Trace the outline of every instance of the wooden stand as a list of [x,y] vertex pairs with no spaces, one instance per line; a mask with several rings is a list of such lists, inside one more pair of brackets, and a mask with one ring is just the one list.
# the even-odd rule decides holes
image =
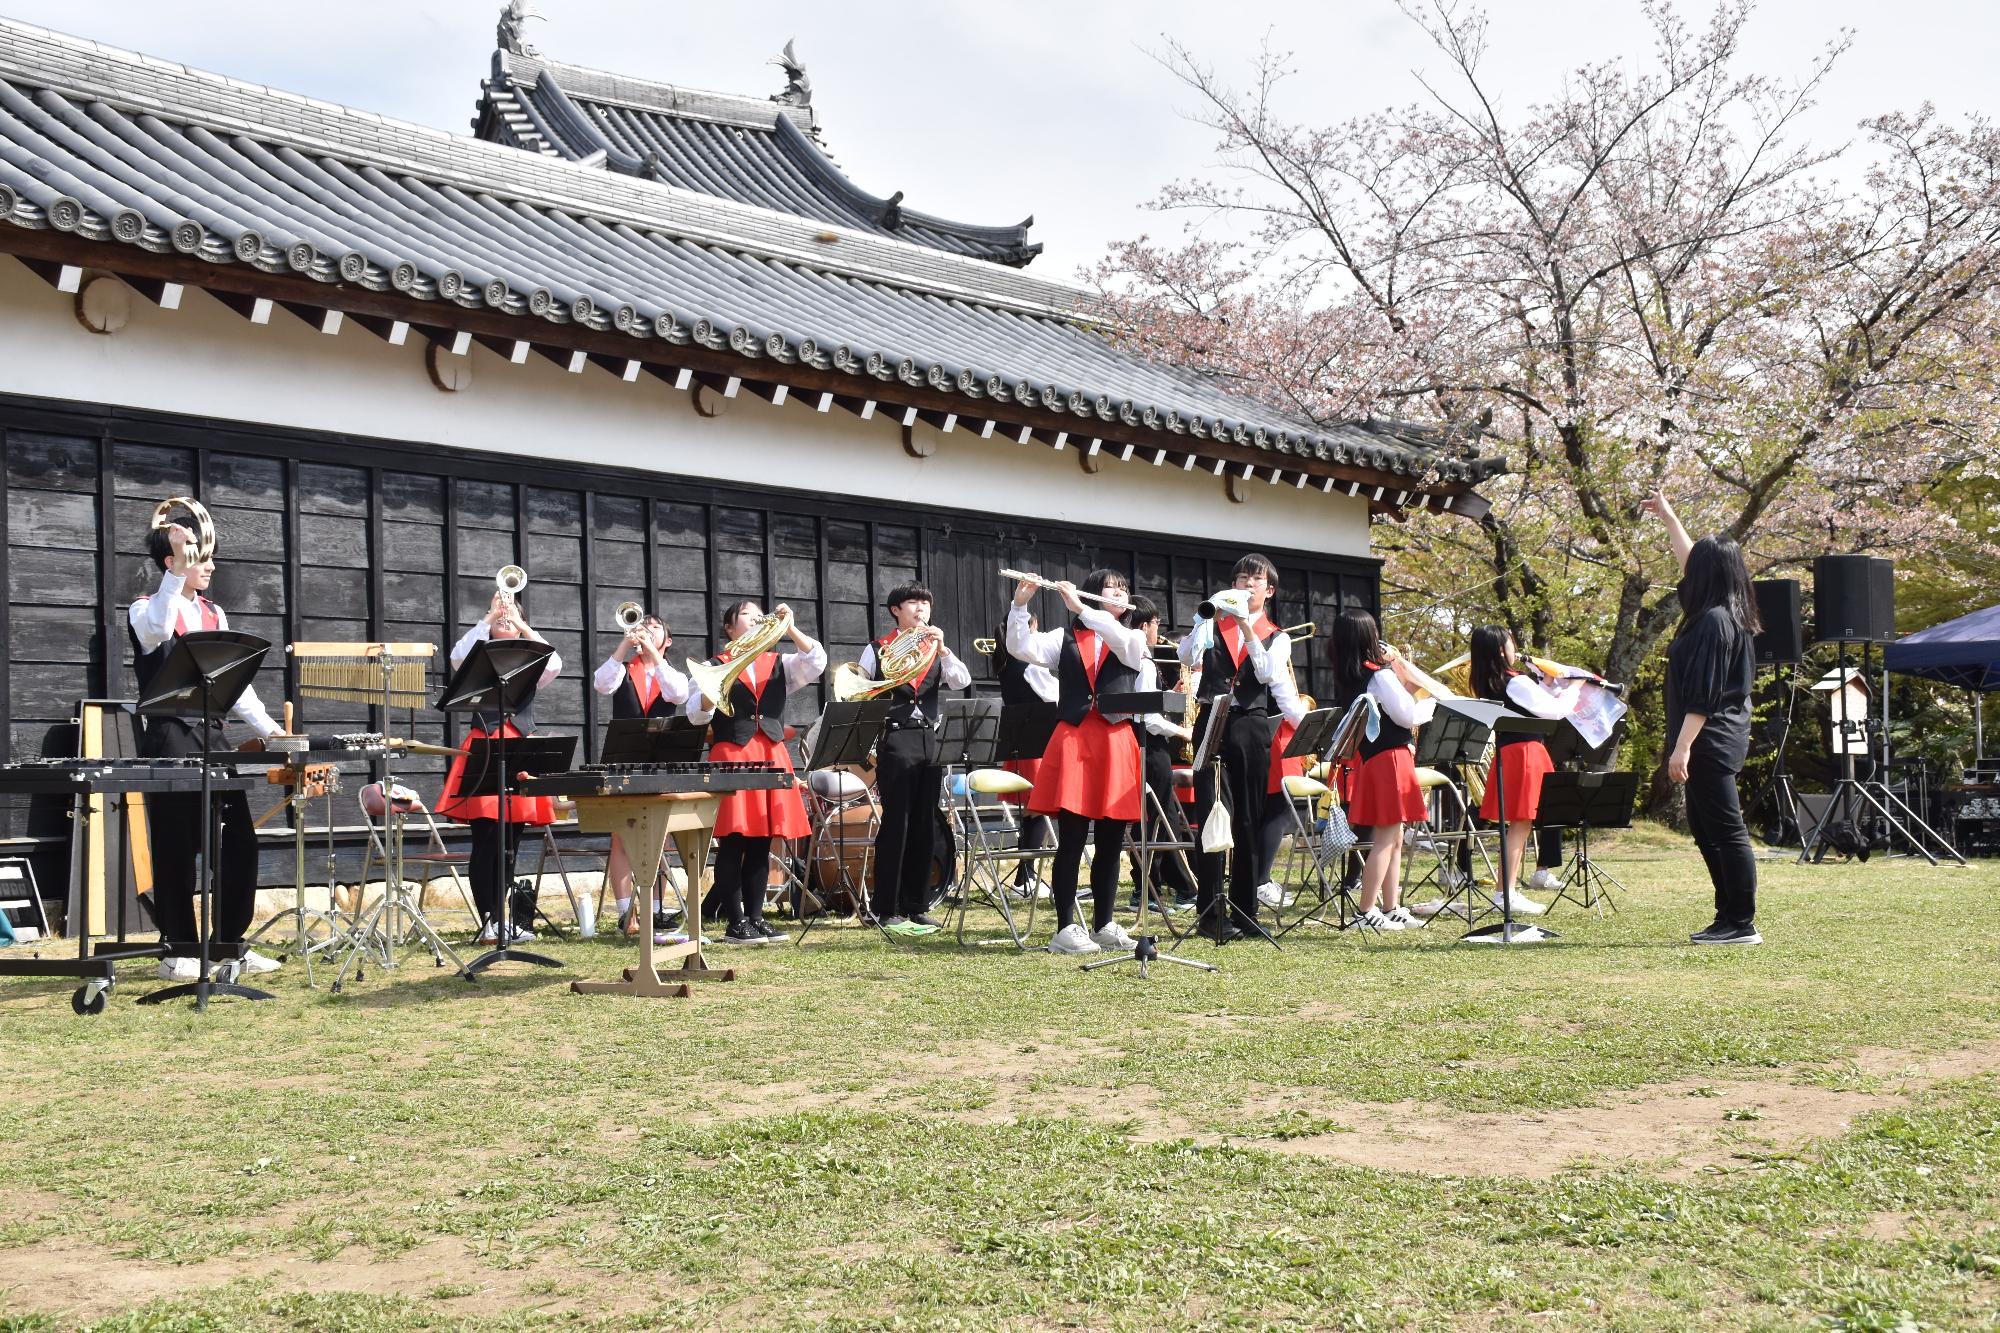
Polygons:
[[[689,997],[692,981],[733,981],[734,969],[709,969],[702,952],[700,907],[706,888],[706,863],[721,798],[711,793],[685,793],[574,797],[580,831],[611,834],[623,847],[633,872],[635,886],[634,915],[643,924],[639,934],[639,966],[624,969],[622,981],[576,981],[570,988],[578,994],[618,994],[649,997]],[[687,873],[681,900],[684,924],[691,937],[684,943],[656,946],[652,926],[656,888],[669,836]],[[679,962],[662,975],[660,966]]]

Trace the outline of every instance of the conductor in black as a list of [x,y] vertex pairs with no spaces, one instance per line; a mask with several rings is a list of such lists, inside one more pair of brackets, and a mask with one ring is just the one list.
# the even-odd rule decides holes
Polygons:
[[[190,527],[176,522],[150,530],[148,552],[162,574],[156,592],[133,601],[127,616],[140,697],[145,696],[180,633],[228,629],[227,614],[204,595],[215,573],[213,556],[195,561],[196,543]],[[145,799],[154,866],[154,912],[167,953],[160,966],[161,980],[186,982],[198,979],[198,920],[194,900],[201,835],[200,797],[192,793],[155,793]],[[217,901],[213,904],[212,939],[221,944],[240,944],[254,916],[257,870],[255,834],[246,794],[238,790],[213,794],[212,814],[217,823]],[[140,741],[141,754],[152,758],[191,757],[227,750],[221,725],[169,716],[148,717]],[[250,726],[261,741],[282,732],[251,688],[245,690],[232,708],[232,716]],[[245,973],[270,972],[279,962],[251,949],[243,959]],[[202,727],[208,725],[205,748]]]

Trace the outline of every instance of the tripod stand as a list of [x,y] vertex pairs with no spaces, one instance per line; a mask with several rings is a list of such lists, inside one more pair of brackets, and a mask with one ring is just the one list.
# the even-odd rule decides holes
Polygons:
[[[1559,719],[1524,716],[1511,712],[1499,704],[1485,704],[1496,711],[1488,722],[1496,743],[1490,779],[1495,785],[1502,844],[1502,868],[1500,878],[1506,878],[1505,839],[1509,813],[1505,783],[1505,767],[1499,752],[1509,736],[1545,738],[1558,731]],[[1513,914],[1518,889],[1511,883],[1501,884],[1502,921],[1494,924],[1469,930],[1459,942],[1509,944],[1534,943],[1560,938],[1556,933],[1539,926],[1517,922]],[[1440,711],[1446,708],[1463,709],[1484,701],[1445,701],[1440,704]]]
[[1589,840],[1593,829],[1629,828],[1638,788],[1637,773],[1556,772],[1544,777],[1536,827],[1564,829],[1575,834],[1575,849],[1563,873],[1563,884],[1550,904],[1566,900],[1594,910],[1602,904],[1618,910],[1611,890],[1625,892],[1624,886],[1592,859]]
[[[1202,847],[1203,854],[1222,857],[1221,879],[1209,908],[1214,914],[1212,938],[1219,949],[1236,938],[1259,938],[1281,951],[1282,943],[1261,925],[1252,911],[1247,911],[1236,903],[1230,893],[1236,868],[1232,863],[1234,857],[1255,855],[1260,832],[1253,822],[1251,828],[1231,829],[1232,845],[1218,852]],[[1221,754],[1225,732],[1232,720],[1229,695],[1211,696],[1192,768],[1197,774],[1208,769],[1216,801],[1230,813],[1233,825],[1235,812],[1228,771]],[[1204,921],[1192,934],[1198,936],[1210,925]],[[1203,829],[1197,831],[1198,843],[1206,833],[1206,818]]]
[[1794,664],[1781,663],[1774,670],[1773,681],[1785,691],[1785,703],[1776,741],[1773,766],[1745,811],[1746,825],[1754,825],[1758,814],[1769,802],[1772,806],[1770,820],[1766,825],[1766,841],[1774,845],[1783,845],[1787,830],[1804,840],[1795,788],[1787,767],[1787,749],[1794,718],[1797,694]]
[[212,779],[217,754],[211,747],[224,715],[248,688],[271,645],[265,640],[242,632],[217,630],[180,634],[136,710],[140,714],[181,718],[198,716],[202,783],[199,800],[201,881],[194,889],[200,904],[197,980],[168,986],[141,997],[136,1003],[149,1005],[193,995],[198,1011],[205,1011],[212,995],[228,995],[255,1001],[276,998],[269,992],[241,984],[237,979],[246,945],[232,942],[222,981],[210,976],[214,907],[220,884],[216,860],[216,830]]
[[[1934,867],[1940,863],[1940,853],[1962,867],[1967,863],[1950,841],[1929,826],[1878,778],[1857,779],[1850,738],[1858,725],[1865,733],[1866,721],[1857,724],[1851,717],[1846,677],[1852,669],[1851,642],[1842,640],[1836,675],[1842,680],[1837,693],[1836,741],[1840,750],[1840,771],[1824,813],[1809,836],[1803,836],[1797,863],[1820,864],[1843,830],[1859,836],[1864,854],[1872,835],[1855,818],[1871,810],[1891,834],[1898,834]],[[1872,667],[1872,641],[1863,641],[1861,679],[1866,680]]]

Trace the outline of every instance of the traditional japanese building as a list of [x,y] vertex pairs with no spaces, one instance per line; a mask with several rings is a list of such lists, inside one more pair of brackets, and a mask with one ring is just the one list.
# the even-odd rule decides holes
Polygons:
[[[526,47],[506,18],[469,138],[0,20],[0,253],[0,398],[9,594],[0,611],[6,758],[32,758],[82,699],[130,695],[123,607],[157,580],[141,556],[153,503],[171,493],[199,496],[220,528],[217,595],[237,626],[272,639],[422,639],[447,647],[487,603],[499,565],[527,568],[526,610],[571,665],[537,708],[546,729],[599,730],[587,673],[615,641],[612,607],[635,598],[669,618],[678,655],[708,653],[718,604],[742,595],[787,602],[841,661],[879,629],[882,591],[914,574],[938,589],[940,621],[961,650],[1000,619],[1006,564],[1063,577],[1114,564],[1183,625],[1244,549],[1265,550],[1283,570],[1282,617],[1298,622],[1377,600],[1369,515],[1421,507],[1479,513],[1478,482],[1499,468],[1456,442],[1389,422],[1314,424],[1123,348],[1080,288],[1039,272],[1029,226],[955,223],[856,186],[834,161],[803,69],[786,50],[786,87],[773,98],[710,93],[557,63]],[[297,696],[280,650],[258,684],[267,701]],[[340,705],[305,701],[313,725],[360,722]],[[441,736],[444,720],[421,712],[390,727]]]

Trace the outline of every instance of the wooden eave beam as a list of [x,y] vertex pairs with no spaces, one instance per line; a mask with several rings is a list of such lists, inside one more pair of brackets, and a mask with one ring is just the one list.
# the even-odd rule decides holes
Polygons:
[[[754,365],[735,353],[529,319],[488,309],[461,306],[302,277],[83,239],[73,234],[0,225],[0,251],[23,260],[106,270],[129,282],[136,278],[197,286],[234,308],[255,312],[255,301],[291,301],[423,328],[470,334],[508,345],[524,341],[646,363],[648,371],[675,384],[682,369],[717,378],[718,384],[739,379]],[[1235,465],[1251,464],[1261,473],[1275,467],[1381,490],[1386,498],[1410,489],[1416,478],[1348,463],[1331,463],[1210,438],[1173,434],[1015,403],[1006,414],[1050,439],[1101,439],[1106,447],[1132,441],[1141,449],[1160,448]],[[879,381],[801,364],[785,368],[792,394],[832,392],[836,401],[872,402],[899,423],[909,408],[961,415],[972,400],[955,393],[893,381]],[[1459,482],[1431,490],[1448,496],[1471,491],[1473,483]],[[1397,506],[1377,501],[1372,507],[1388,513]]]

